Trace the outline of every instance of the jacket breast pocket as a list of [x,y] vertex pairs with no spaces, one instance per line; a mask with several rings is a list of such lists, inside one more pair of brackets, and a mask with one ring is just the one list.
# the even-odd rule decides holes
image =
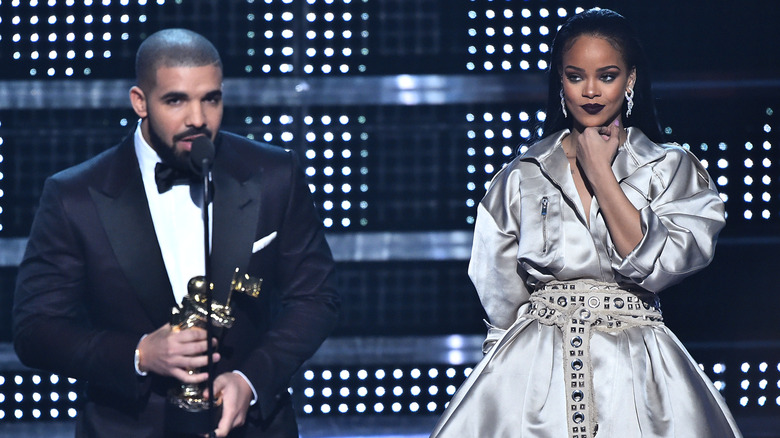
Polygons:
[[545,270],[556,272],[561,269],[555,268],[563,263],[558,259],[563,240],[562,213],[561,197],[559,193],[534,193],[520,196],[521,212],[520,230],[518,238],[518,260],[524,264],[528,264],[534,268],[546,268]]

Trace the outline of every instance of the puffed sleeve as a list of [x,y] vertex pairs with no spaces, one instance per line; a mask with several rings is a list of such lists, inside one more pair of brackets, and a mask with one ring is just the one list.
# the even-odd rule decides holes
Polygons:
[[471,257],[468,272],[491,324],[497,327],[506,329],[515,321],[519,307],[530,299],[527,288],[518,268],[518,221],[520,213],[520,196],[516,181],[511,182],[512,173],[505,167],[494,179],[487,193],[478,206]]
[[674,284],[707,266],[712,261],[717,236],[725,224],[725,209],[712,180],[702,165],[690,152],[678,147],[669,147],[664,160],[647,165],[652,167],[652,176],[647,195],[649,204],[640,209],[641,226],[644,236],[636,248],[623,259],[613,250],[612,266],[617,274],[647,290],[657,292]]

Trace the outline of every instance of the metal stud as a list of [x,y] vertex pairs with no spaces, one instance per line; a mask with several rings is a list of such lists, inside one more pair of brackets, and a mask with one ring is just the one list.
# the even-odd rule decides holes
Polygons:
[[579,402],[583,400],[584,398],[584,393],[580,390],[576,390],[572,392],[571,396],[573,401],[575,402]]
[[624,306],[624,300],[621,298],[615,298],[614,302],[614,306],[618,309],[622,309]]
[[578,348],[582,345],[582,338],[579,336],[575,336],[577,337],[572,338],[570,342],[573,347]]
[[583,364],[582,360],[578,359],[574,359],[576,360],[572,361],[571,366],[573,370],[578,371],[582,368],[584,364]]

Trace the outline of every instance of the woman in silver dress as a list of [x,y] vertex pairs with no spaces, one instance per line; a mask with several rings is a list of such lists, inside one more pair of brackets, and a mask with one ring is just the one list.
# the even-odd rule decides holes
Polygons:
[[590,10],[572,17],[561,27],[553,42],[544,137],[496,174],[479,207],[469,272],[490,321],[484,357],[454,396],[431,437],[571,437],[737,437],[741,435],[720,394],[663,321],[656,293],[707,266],[712,260],[716,238],[725,223],[724,206],[706,170],[692,154],[675,144],[662,144],[643,53],[630,26],[622,16],[610,10]]

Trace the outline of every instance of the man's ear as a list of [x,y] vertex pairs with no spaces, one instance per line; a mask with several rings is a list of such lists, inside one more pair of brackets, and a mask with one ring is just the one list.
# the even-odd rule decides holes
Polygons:
[[146,97],[143,91],[137,86],[133,86],[129,91],[131,104],[136,114],[142,119],[146,118],[148,114],[147,109],[147,104]]

